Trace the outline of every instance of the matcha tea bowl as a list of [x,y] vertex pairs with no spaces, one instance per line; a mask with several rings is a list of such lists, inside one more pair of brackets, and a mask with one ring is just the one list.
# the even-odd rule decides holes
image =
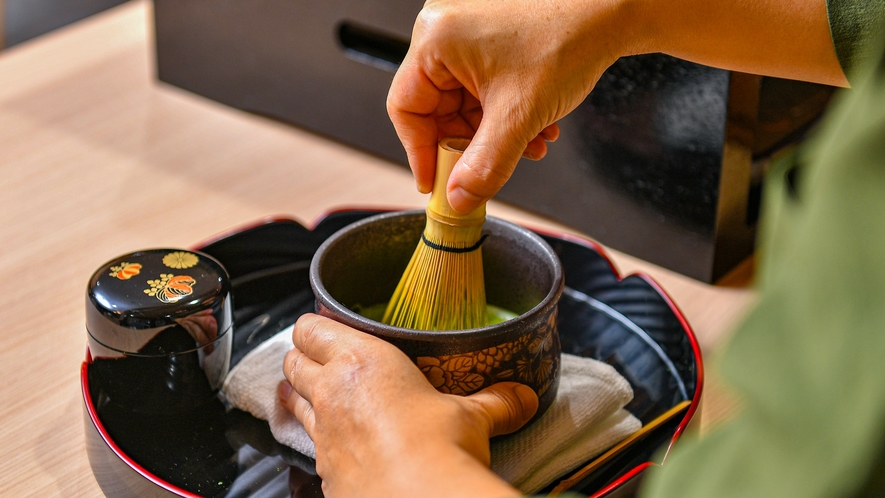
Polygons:
[[416,248],[425,225],[425,212],[420,210],[382,214],[370,217],[343,228],[324,242],[313,257],[310,269],[310,282],[315,295],[317,312],[359,330],[372,334],[397,346],[413,360],[436,389],[445,393],[468,395],[497,382],[513,381],[529,385],[539,396],[538,416],[546,410],[554,400],[559,382],[561,346],[557,326],[557,306],[563,290],[563,271],[559,259],[547,243],[531,231],[497,218],[487,217],[483,231],[487,236],[482,245],[483,268],[490,321],[488,326],[466,330],[426,331],[395,327],[381,323],[380,318]]

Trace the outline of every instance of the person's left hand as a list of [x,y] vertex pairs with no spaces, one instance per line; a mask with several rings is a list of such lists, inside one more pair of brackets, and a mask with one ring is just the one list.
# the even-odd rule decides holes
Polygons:
[[316,447],[317,472],[323,479],[323,489],[327,496],[518,496],[518,492],[488,470],[490,437],[515,431],[527,422],[537,410],[539,399],[529,387],[514,383],[499,383],[467,397],[443,394],[436,391],[407,356],[389,343],[324,317],[308,314],[299,319],[293,331],[294,349],[285,357],[284,372],[288,381],[280,384],[280,400],[301,421]]

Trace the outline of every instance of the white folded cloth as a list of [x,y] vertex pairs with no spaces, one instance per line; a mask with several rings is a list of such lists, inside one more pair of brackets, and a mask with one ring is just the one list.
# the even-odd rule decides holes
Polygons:
[[226,402],[232,406],[247,412],[260,419],[268,421],[272,434],[277,441],[315,460],[315,446],[301,424],[280,402],[277,393],[277,385],[286,378],[283,373],[283,363],[285,355],[294,347],[292,341],[293,324],[267,340],[246,355],[228,374],[222,386],[221,392]]
[[[587,460],[599,454],[641,428],[641,422],[623,408],[633,397],[630,384],[609,365],[592,359],[563,354],[559,389],[555,400],[544,415],[515,434],[496,438],[491,441],[491,469],[524,493],[534,493]],[[291,340],[292,326],[268,340],[245,356],[229,373],[222,388],[222,394],[229,404],[268,422],[275,440],[311,458],[315,458],[315,447],[303,427],[277,400],[277,386],[284,377],[282,370],[283,359],[292,346]]]

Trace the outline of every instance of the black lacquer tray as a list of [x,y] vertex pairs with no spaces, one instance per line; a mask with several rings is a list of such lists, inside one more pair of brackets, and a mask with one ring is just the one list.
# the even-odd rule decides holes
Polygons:
[[[656,428],[633,445],[622,450],[572,487],[574,491],[598,497],[632,496],[645,469],[664,453],[657,450],[672,447],[697,410],[704,376],[700,348],[684,316],[653,280],[641,274],[621,278],[599,246],[575,237],[539,232],[556,251],[563,263],[566,288],[560,303],[560,333],[564,352],[592,357],[613,365],[633,385],[634,399],[626,408],[646,424],[684,400],[692,401],[687,411]],[[91,358],[88,353],[81,372],[88,457],[97,481],[107,496],[155,496],[304,497],[323,496],[313,461],[275,442],[266,423],[238,410],[227,411],[217,399],[188,415],[164,418],[141,416],[94,403],[96,372],[90,372]],[[196,247],[218,259],[227,268],[232,280],[235,326],[231,367],[241,360],[244,355],[307,312],[314,311],[314,298],[308,280],[308,267],[314,252],[325,239],[342,227],[381,211],[346,209],[323,216],[310,230],[290,219],[270,219],[226,233]]]

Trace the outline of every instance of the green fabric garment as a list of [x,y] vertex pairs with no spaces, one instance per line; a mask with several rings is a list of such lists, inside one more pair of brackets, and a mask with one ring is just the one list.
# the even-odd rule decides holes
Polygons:
[[853,83],[853,70],[859,62],[867,59],[871,55],[866,52],[872,43],[885,28],[885,0],[827,0],[827,9],[831,33],[836,53],[843,71]]
[[800,497],[885,496],[885,50],[881,41],[873,44],[866,67],[854,70],[854,89],[841,93],[814,138],[798,152],[780,158],[767,179],[760,239],[759,300],[714,366],[744,399],[744,407],[734,420],[698,440],[682,440],[663,468],[651,471],[643,489],[643,497]]

